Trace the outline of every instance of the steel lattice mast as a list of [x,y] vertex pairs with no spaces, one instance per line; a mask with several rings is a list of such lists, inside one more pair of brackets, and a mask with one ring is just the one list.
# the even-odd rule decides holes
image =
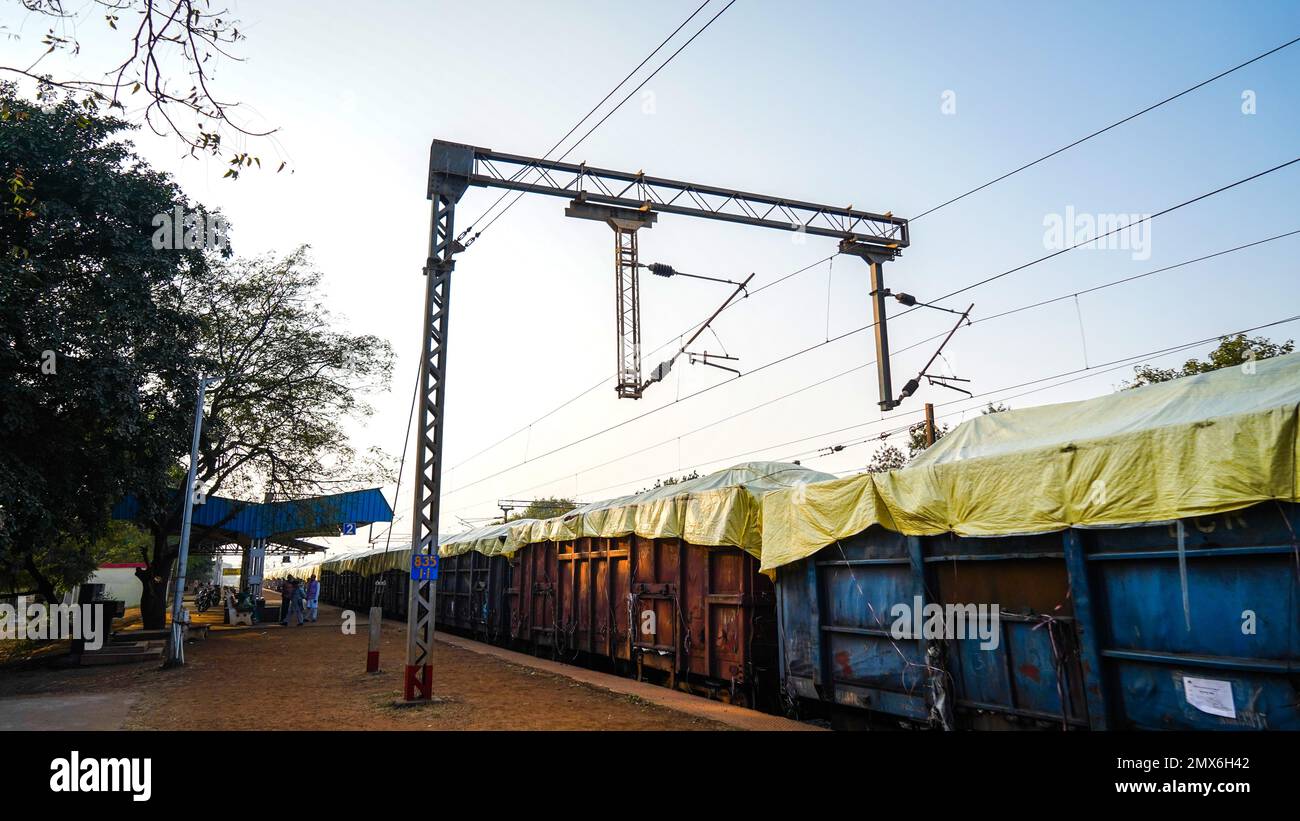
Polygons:
[[[619,396],[639,397],[640,374],[637,228],[650,226],[660,213],[690,216],[840,239],[840,252],[861,256],[870,266],[881,406],[885,411],[897,405],[890,382],[888,341],[885,331],[883,263],[896,258],[909,243],[908,221],[889,212],[875,213],[651,176],[504,153],[435,139],[431,147],[428,192],[432,205],[421,343],[421,364],[412,528],[412,554],[435,554],[439,524],[450,289],[455,254],[463,250],[454,233],[455,206],[470,185],[499,188],[571,199],[568,215],[604,221],[616,230],[616,326],[618,330]],[[435,625],[436,581],[411,581],[408,605],[408,650],[403,689],[407,700],[432,698],[431,656]]]

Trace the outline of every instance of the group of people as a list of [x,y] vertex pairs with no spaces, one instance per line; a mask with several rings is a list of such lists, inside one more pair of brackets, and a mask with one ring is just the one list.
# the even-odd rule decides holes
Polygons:
[[280,624],[286,627],[295,616],[299,627],[308,621],[315,623],[318,617],[318,605],[321,585],[314,574],[306,581],[289,576],[279,590],[282,598]]

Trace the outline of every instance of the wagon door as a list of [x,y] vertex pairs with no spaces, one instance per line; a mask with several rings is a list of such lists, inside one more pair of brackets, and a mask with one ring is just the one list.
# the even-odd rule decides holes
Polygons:
[[560,542],[556,547],[557,570],[555,591],[558,622],[557,649],[562,651],[575,649],[574,642],[579,618],[577,600],[581,590],[579,567],[582,558],[578,552],[582,540]]
[[499,643],[508,635],[511,627],[511,576],[514,565],[510,559],[504,556],[495,556],[488,559],[489,573],[487,596],[488,615],[487,640],[493,643]]
[[681,643],[680,594],[684,569],[681,559],[681,544],[675,539],[647,539],[637,536],[635,540],[635,558],[632,573],[631,595],[634,638],[632,644],[639,678],[645,667],[669,673],[670,686],[675,686],[682,661],[678,656]]
[[633,598],[631,594],[634,537],[626,536],[609,540],[608,569],[609,599],[608,604],[611,632],[612,656],[617,659],[628,660],[632,659],[632,642],[635,636],[634,627],[638,624],[634,614]]
[[467,611],[464,615],[474,635],[480,637],[486,637],[488,626],[489,597],[488,592],[490,578],[489,557],[475,551],[471,554],[470,581],[470,590]]
[[[623,610],[622,624],[626,625],[626,550],[618,550],[616,540],[607,538],[593,539],[589,560],[590,617],[588,623],[590,627],[589,652],[609,658],[626,657],[625,637],[619,630],[619,611]],[[616,578],[620,572],[623,580],[621,588]]]
[[528,546],[525,561],[529,562],[531,586],[527,592],[529,612],[530,637],[535,647],[554,647],[556,643],[556,626],[558,606],[557,585],[558,572],[557,547],[554,543],[544,542]]
[[[685,550],[686,567],[683,636],[690,658],[689,669],[691,674],[706,677],[711,691],[720,683],[727,685],[726,696],[738,699],[745,697],[745,685],[752,684],[754,653],[767,649],[769,656],[775,639],[771,634],[773,622],[773,600],[770,583],[763,576],[757,579],[754,559],[738,549],[688,546]],[[768,612],[766,632],[757,611],[764,607]],[[760,580],[766,583],[764,596],[758,589]]]
[[532,546],[525,546],[508,558],[509,571],[503,596],[508,613],[507,634],[510,643],[520,643],[528,641],[530,636],[528,596],[522,592],[530,588],[531,569],[528,559]]

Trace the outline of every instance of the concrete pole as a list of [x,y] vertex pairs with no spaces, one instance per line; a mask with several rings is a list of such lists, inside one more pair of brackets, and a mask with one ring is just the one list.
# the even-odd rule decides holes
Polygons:
[[183,599],[190,540],[199,443],[203,418],[203,408],[206,388],[208,384],[218,381],[219,377],[200,377],[196,402],[190,459],[183,499],[183,515],[176,571],[176,583],[172,611],[171,651],[168,660],[168,666],[184,664],[181,628],[183,613]]
[[369,637],[366,673],[380,673],[380,653],[383,612],[380,606],[372,606],[369,610]]

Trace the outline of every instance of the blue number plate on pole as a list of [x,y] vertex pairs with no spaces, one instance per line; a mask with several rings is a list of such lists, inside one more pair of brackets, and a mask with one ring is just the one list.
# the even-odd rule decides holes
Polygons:
[[433,581],[438,579],[438,556],[414,553],[411,562],[411,580],[416,581]]

